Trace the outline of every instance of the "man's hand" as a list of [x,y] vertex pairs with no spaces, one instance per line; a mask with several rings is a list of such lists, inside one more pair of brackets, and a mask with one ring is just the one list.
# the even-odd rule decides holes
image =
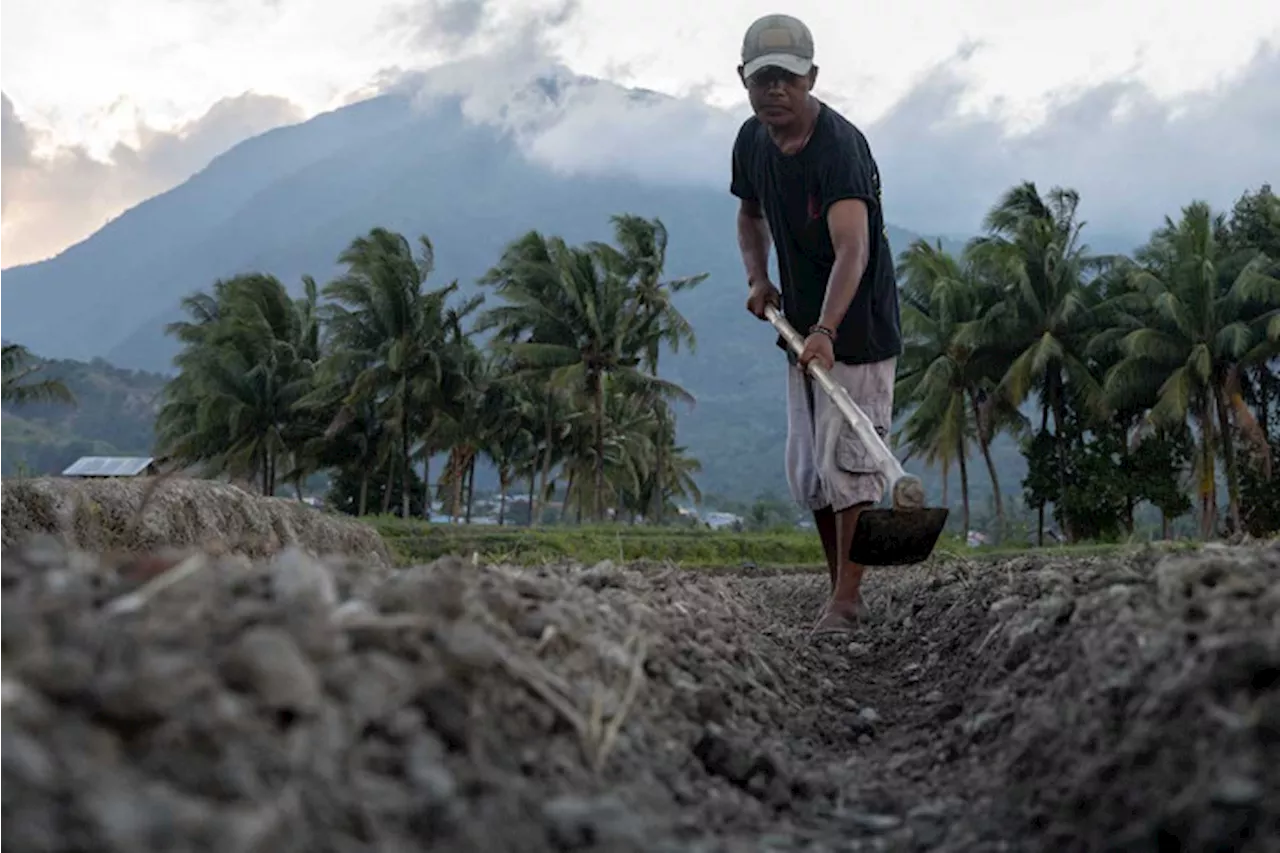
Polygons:
[[747,310],[759,319],[765,320],[765,305],[772,304],[775,308],[780,308],[780,292],[767,280],[758,280],[751,286],[748,299],[746,304]]
[[811,334],[806,338],[804,347],[798,358],[801,368],[807,370],[809,363],[815,361],[826,370],[830,371],[834,365],[834,357],[832,340],[825,334],[817,332]]

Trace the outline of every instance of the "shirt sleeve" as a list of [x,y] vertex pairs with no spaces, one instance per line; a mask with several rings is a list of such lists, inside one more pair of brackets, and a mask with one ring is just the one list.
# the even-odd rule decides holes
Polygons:
[[756,201],[759,197],[750,179],[747,164],[748,153],[747,148],[746,127],[744,126],[736,137],[732,153],[732,170],[730,191],[734,196],[747,201]]
[[855,142],[834,146],[829,157],[825,158],[825,165],[819,169],[822,212],[824,219],[833,203],[845,199],[861,199],[873,210],[880,204],[880,183],[878,171],[868,151],[861,150]]

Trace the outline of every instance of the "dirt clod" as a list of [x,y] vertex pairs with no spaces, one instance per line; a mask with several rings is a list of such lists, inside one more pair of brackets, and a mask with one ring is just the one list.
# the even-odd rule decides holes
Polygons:
[[142,579],[46,537],[7,550],[3,558],[3,842],[28,851],[355,851],[1122,850],[1264,850],[1280,833],[1280,545],[1250,545],[1166,558],[1024,559],[986,567],[931,565],[869,573],[865,594],[877,617],[848,641],[813,645],[806,633],[827,592],[823,575],[706,574],[615,565],[522,568],[451,558],[400,571],[286,547],[256,557],[209,555],[177,583],[165,581],[187,558]]

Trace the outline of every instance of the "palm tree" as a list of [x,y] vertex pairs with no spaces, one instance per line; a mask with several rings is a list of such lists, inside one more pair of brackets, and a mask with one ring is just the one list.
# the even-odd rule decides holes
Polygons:
[[[498,525],[505,523],[507,501],[514,475],[524,461],[528,462],[532,476],[537,427],[535,420],[536,403],[527,384],[507,374],[506,366],[500,359],[487,364],[486,372],[490,379],[480,404],[479,421],[482,425],[481,443],[483,452],[493,464],[499,477],[499,504]],[[534,508],[531,495],[530,512]]]
[[442,499],[448,488],[450,515],[456,524],[463,506],[464,485],[472,474],[475,459],[484,449],[492,418],[503,416],[489,406],[494,398],[489,388],[493,379],[485,354],[469,345],[456,353],[442,387],[442,418],[437,432],[439,444],[450,448],[445,473],[441,476],[439,489]]
[[434,266],[434,249],[428,237],[421,236],[416,257],[406,237],[379,227],[371,230],[367,236],[355,239],[338,258],[349,270],[324,289],[332,301],[324,307],[329,337],[329,358],[335,361],[334,374],[346,374],[345,366],[358,363],[364,367],[355,374],[343,405],[351,408],[372,400],[397,446],[392,458],[399,473],[402,517],[409,516],[415,432],[430,418],[429,410],[445,371],[442,356],[448,321],[446,304],[458,283],[427,292],[422,289]]
[[[1007,191],[984,219],[989,234],[971,241],[968,252],[981,275],[1003,286],[1003,298],[989,308],[983,318],[959,336],[965,346],[980,346],[1008,365],[996,389],[1014,406],[1020,406],[1032,390],[1039,386],[1042,432],[1053,413],[1061,492],[1065,490],[1065,429],[1067,393],[1077,393],[1086,409],[1100,415],[1104,412],[1102,393],[1083,356],[1091,321],[1091,294],[1083,285],[1085,275],[1099,263],[1079,241],[1083,224],[1077,220],[1078,193],[1056,187],[1042,198],[1033,182],[1024,182]],[[1063,517],[1064,532],[1071,538],[1069,519]],[[1039,539],[1043,541],[1043,514],[1041,510]]]
[[626,281],[600,261],[599,253],[567,246],[562,239],[531,232],[508,248],[502,261],[484,280],[495,284],[508,303],[488,310],[479,327],[497,329],[493,345],[528,370],[545,374],[550,387],[567,388],[582,394],[594,414],[594,516],[599,521],[604,516],[605,434],[605,403],[607,376],[625,375],[630,383],[655,394],[692,400],[678,385],[640,373],[636,331],[640,325]]
[[[1185,207],[1178,223],[1169,218],[1136,255],[1139,266],[1131,272],[1128,291],[1108,302],[1112,334],[1122,334],[1118,344],[1124,356],[1106,376],[1105,392],[1112,401],[1129,401],[1146,396],[1153,400],[1148,417],[1157,426],[1175,427],[1191,418],[1196,421],[1200,437],[1197,474],[1202,536],[1212,536],[1216,526],[1216,486],[1215,457],[1220,451],[1225,465],[1231,522],[1239,530],[1240,516],[1234,437],[1241,422],[1240,370],[1273,358],[1280,329],[1280,281],[1266,274],[1268,258],[1258,254],[1233,276],[1223,276],[1224,252],[1219,240],[1225,218],[1201,201]],[[1236,413],[1237,429],[1233,429],[1232,414]]]
[[609,403],[609,440],[606,460],[610,467],[607,479],[611,487],[613,500],[619,511],[651,517],[652,509],[658,497],[655,493],[661,488],[663,504],[670,497],[676,496],[701,501],[701,494],[692,475],[702,469],[698,460],[687,456],[685,448],[676,445],[675,423],[649,404],[649,396],[615,384]]
[[983,318],[999,294],[977,275],[971,264],[963,265],[937,245],[918,238],[900,255],[898,264],[902,277],[902,319],[905,341],[895,396],[917,404],[903,426],[904,438],[913,451],[923,450],[944,459],[958,459],[961,479],[964,531],[971,526],[966,446],[971,435],[976,435],[991,479],[999,529],[1004,530],[1004,514],[999,482],[990,453],[991,425],[995,419],[983,411],[994,408],[990,368],[983,363],[983,353],[966,342],[959,332]]
[[182,302],[194,322],[178,321],[166,329],[186,344],[174,361],[181,373],[167,387],[157,422],[158,444],[164,457],[183,464],[201,463],[211,472],[258,478],[263,495],[273,495],[280,476],[280,462],[301,449],[307,438],[300,430],[294,407],[311,390],[319,340],[314,323],[316,295],[314,282],[306,282],[306,296],[295,302],[276,278],[254,273],[216,282],[211,293],[197,293]]
[[[657,378],[661,346],[665,341],[675,353],[682,343],[687,343],[691,351],[696,347],[696,338],[691,325],[674,305],[673,295],[697,286],[709,276],[705,273],[663,281],[669,233],[659,218],[649,219],[632,214],[611,216],[617,248],[601,243],[592,244],[592,249],[601,256],[606,266],[630,282],[634,292],[634,309],[638,315],[636,331],[644,365],[652,377]],[[658,457],[653,471],[657,481],[653,489],[652,519],[658,524],[662,523],[666,497],[663,481],[666,469],[662,455],[666,450],[664,442],[656,444]],[[650,399],[661,430],[668,417],[665,400],[655,396]]]

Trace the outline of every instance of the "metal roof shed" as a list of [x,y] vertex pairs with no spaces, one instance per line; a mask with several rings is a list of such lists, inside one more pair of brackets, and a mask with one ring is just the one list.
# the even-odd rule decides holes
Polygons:
[[157,471],[152,457],[102,457],[91,456],[82,457],[62,472],[62,476],[71,477],[135,477],[143,475],[155,475]]

